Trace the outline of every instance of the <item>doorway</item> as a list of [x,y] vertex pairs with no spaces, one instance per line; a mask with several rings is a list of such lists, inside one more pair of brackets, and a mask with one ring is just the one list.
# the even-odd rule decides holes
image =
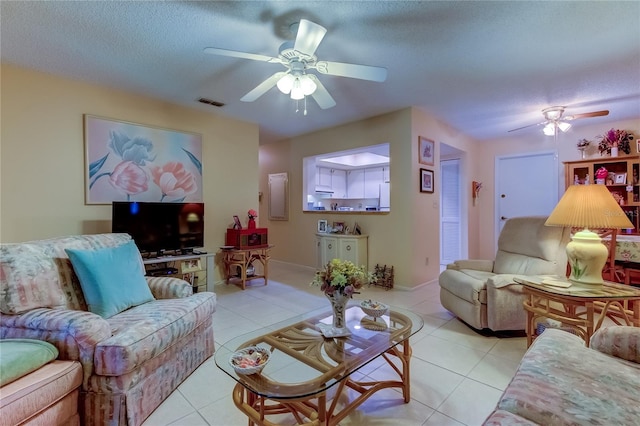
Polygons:
[[440,144],[441,153],[440,158],[440,257],[440,271],[444,270],[448,264],[460,259],[466,258],[468,252],[467,215],[462,213],[467,211],[466,198],[464,192],[464,183],[463,160],[464,152],[445,144]]
[[496,250],[498,237],[506,220],[512,217],[540,215],[549,215],[559,200],[558,167],[558,161],[556,152],[552,151],[496,157],[495,176],[496,197],[495,238]]

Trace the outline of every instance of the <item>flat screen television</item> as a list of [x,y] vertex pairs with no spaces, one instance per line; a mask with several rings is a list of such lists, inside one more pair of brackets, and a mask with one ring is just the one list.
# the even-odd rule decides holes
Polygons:
[[170,203],[148,202],[117,202],[112,202],[112,232],[130,234],[141,252],[148,255],[159,255],[165,252],[173,252],[190,253],[195,248],[204,247],[204,203]]

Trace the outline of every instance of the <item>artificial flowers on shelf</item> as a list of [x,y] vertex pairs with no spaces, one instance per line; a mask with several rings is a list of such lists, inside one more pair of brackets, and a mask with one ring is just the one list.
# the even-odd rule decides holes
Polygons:
[[364,266],[359,267],[350,261],[337,259],[333,259],[325,266],[324,270],[317,272],[311,284],[314,285],[319,285],[321,290],[327,295],[331,295],[337,292],[348,297],[352,297],[363,285],[375,282],[375,278],[372,273],[367,272]]
[[604,182],[608,175],[608,170],[604,167],[600,167],[595,173],[595,175],[596,179],[601,180],[601,183],[605,183]]
[[585,139],[582,139],[577,142],[577,148],[580,149],[585,149],[589,146],[591,142],[589,140]]
[[598,145],[598,149],[601,154],[607,153],[611,154],[611,148],[617,147],[619,151],[629,154],[630,152],[630,141],[632,141],[634,136],[625,130],[618,130],[612,128],[603,135],[599,136],[600,140]]
[[257,227],[256,226],[255,218],[258,216],[256,211],[252,209],[251,208],[248,212],[248,218],[249,218],[247,227],[250,229],[254,229]]

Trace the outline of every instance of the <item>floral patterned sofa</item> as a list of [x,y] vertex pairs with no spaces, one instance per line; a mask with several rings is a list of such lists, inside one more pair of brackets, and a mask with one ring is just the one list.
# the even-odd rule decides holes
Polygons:
[[[101,234],[63,237],[17,244],[1,244],[0,252],[0,339],[19,338],[38,339],[52,343],[59,351],[58,359],[79,361],[84,372],[80,396],[81,424],[87,425],[139,425],[186,378],[204,361],[214,353],[212,318],[216,305],[216,294],[208,292],[193,294],[190,284],[176,278],[140,276],[149,285],[151,300],[105,318],[89,311],[79,280],[65,249],[76,249],[90,252],[132,244],[128,234]],[[142,269],[142,259],[136,249],[136,261]]]
[[536,339],[523,358],[517,372],[502,396],[495,410],[484,423],[488,426],[503,425],[637,425],[640,420],[640,327],[612,326],[599,329],[591,338],[591,348],[585,347],[582,339],[568,332],[548,328]]

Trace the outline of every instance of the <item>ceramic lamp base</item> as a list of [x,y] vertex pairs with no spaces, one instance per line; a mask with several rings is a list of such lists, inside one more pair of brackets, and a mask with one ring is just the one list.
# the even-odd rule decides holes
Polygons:
[[572,237],[572,241],[566,246],[567,255],[571,268],[571,273],[569,280],[577,284],[584,286],[600,286],[603,284],[602,271],[609,254],[607,247],[601,242],[601,238],[595,233],[587,229],[578,232]]

